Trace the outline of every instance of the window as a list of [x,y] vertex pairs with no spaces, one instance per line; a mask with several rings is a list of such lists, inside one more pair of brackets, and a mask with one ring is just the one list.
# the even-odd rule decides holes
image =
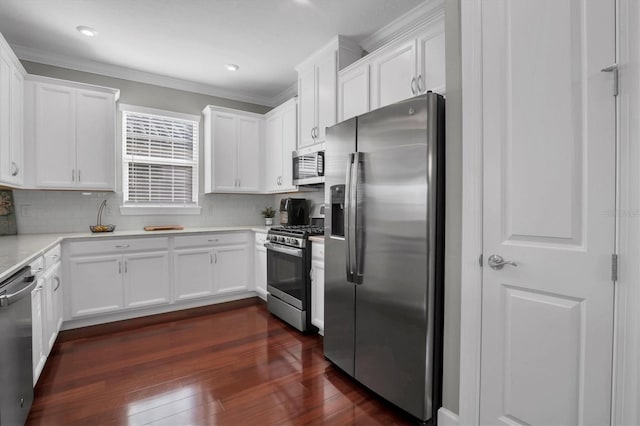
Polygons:
[[198,155],[199,117],[126,105],[121,105],[123,117],[123,186],[124,204],[121,210],[123,214],[196,214],[200,212],[198,205]]

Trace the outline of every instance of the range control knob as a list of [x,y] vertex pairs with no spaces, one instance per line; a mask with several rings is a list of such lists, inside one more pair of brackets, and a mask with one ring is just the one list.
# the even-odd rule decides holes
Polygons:
[[294,239],[291,240],[291,245],[295,246],[299,246],[300,244],[300,242],[298,240]]

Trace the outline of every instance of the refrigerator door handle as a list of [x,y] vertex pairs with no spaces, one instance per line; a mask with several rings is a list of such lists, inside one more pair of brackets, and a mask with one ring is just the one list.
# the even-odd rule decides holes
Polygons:
[[346,259],[346,277],[348,282],[354,282],[353,253],[352,246],[355,242],[352,234],[352,230],[354,223],[352,219],[352,213],[353,207],[351,202],[353,190],[352,187],[352,182],[353,164],[355,156],[354,152],[353,153],[348,154],[348,163],[346,172],[345,187],[345,194],[344,223],[345,237]]
[[364,198],[361,185],[361,165],[364,159],[361,152],[354,153],[354,161],[355,167],[353,167],[352,189],[350,194],[352,197],[350,203],[353,213],[351,226],[353,234],[352,246],[353,272],[353,282],[357,284],[362,284],[363,280],[363,255],[364,249],[363,245],[364,219],[363,215],[364,211]]

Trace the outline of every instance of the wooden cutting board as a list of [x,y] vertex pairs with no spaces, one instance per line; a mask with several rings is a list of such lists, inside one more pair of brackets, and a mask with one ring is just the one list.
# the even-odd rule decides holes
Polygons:
[[177,225],[163,225],[159,226],[145,226],[144,229],[146,231],[153,231],[172,230],[183,230],[184,228],[183,226]]

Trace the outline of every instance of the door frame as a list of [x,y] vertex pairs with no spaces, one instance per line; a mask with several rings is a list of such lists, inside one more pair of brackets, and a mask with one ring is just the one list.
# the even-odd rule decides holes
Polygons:
[[[617,198],[616,214],[619,219],[615,236],[620,259],[619,278],[614,287],[614,356],[612,378],[612,425],[635,424],[640,418],[637,403],[640,393],[640,338],[640,266],[636,260],[640,255],[640,216],[640,150],[640,125],[635,117],[640,117],[640,46],[638,24],[640,16],[640,6],[632,0],[616,0],[616,23],[617,56],[620,67],[620,94],[617,99],[618,118],[616,147],[617,151]],[[462,221],[460,361],[459,408],[458,425],[479,425],[482,298],[482,269],[478,260],[482,252],[483,195],[482,34],[482,3],[478,1],[461,0],[460,5],[462,71]]]

